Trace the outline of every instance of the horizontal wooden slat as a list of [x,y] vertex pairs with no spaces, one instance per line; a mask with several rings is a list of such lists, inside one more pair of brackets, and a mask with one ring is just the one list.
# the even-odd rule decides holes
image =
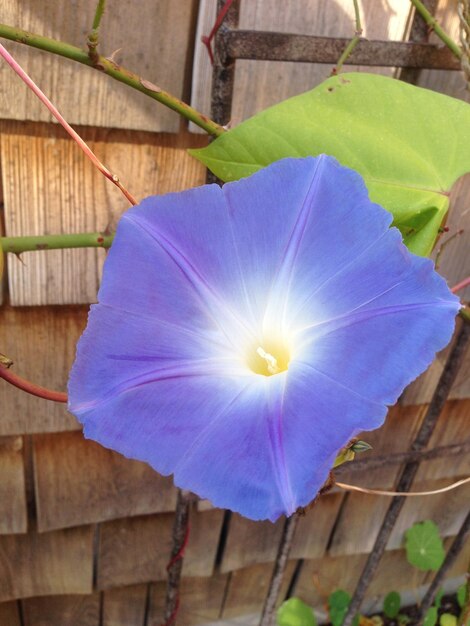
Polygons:
[[231,571],[259,563],[265,563],[274,561],[285,520],[283,517],[274,524],[269,521],[252,521],[237,514],[233,514],[230,521],[229,531],[224,551],[221,567],[222,572]]
[[57,531],[41,534],[31,531],[25,535],[16,535],[0,536],[0,602],[18,598],[60,594],[86,594],[92,592],[93,546],[93,527],[87,526],[78,528]]
[[[0,351],[10,357],[14,362],[14,371],[25,378],[37,384],[59,391],[65,391],[68,374],[75,355],[75,345],[86,324],[87,310],[83,308],[58,307],[38,308],[14,308],[4,305],[0,310]],[[67,411],[65,405],[40,399],[25,393],[0,380],[1,407],[0,414],[0,435],[75,430],[79,428],[78,422]]]
[[[90,595],[69,595],[28,599],[22,602],[23,610],[23,626],[99,626],[100,622],[100,598],[99,594],[94,594]],[[129,624],[126,626],[134,626],[134,624]]]
[[25,473],[23,459],[23,441],[22,437],[7,437],[5,438],[0,438],[0,534],[23,533],[27,532],[27,510],[25,486]]
[[[12,236],[89,232],[113,230],[121,214],[129,207],[129,203],[113,184],[99,173],[62,129],[54,125],[11,122],[1,122],[1,136],[2,173],[4,189],[6,236]],[[205,138],[187,140],[185,133],[177,136],[109,130],[82,129],[82,134],[97,155],[138,200],[150,195],[176,191],[203,183],[205,175],[203,166],[187,154],[187,148],[205,142]],[[20,259],[8,254],[8,269],[10,301],[13,305],[75,304],[95,301],[105,255],[104,249],[82,249],[54,250],[24,253]]]
[[[272,573],[274,565],[266,563],[267,564],[258,564],[232,572],[229,581],[221,617],[225,620],[230,620],[238,616],[259,613],[263,607]],[[285,596],[293,574],[297,561],[291,560],[287,564],[280,591],[278,604],[280,604]]]
[[[98,561],[98,576],[97,583],[99,589],[108,589],[116,586],[135,584],[143,582],[165,580],[167,576],[166,566],[170,558],[174,515],[169,514],[124,519],[105,523],[101,525]],[[191,514],[191,528],[188,545],[186,549],[183,570],[185,576],[208,576],[212,573],[222,521],[222,512],[217,510]]]
[[51,435],[38,435],[34,437],[34,459],[38,528],[40,532],[112,519],[174,510],[176,499],[176,491],[170,478],[162,477],[147,464],[130,460],[89,440],[85,440],[82,433],[62,433]]
[[[6,42],[6,47],[56,105],[70,123],[156,131],[177,131],[179,123],[178,115],[144,95],[96,71],[69,60],[12,42]],[[197,3],[192,0],[177,4],[170,0],[146,2],[136,12],[134,4],[120,3],[118,8],[107,7],[101,23],[99,52],[139,74],[146,80],[156,84],[178,96],[182,96],[187,51],[191,41],[193,13]],[[70,43],[81,48],[86,48],[86,39],[91,29],[96,4],[95,0],[77,0],[64,11],[60,0],[6,0],[2,6],[2,21],[13,26]],[[9,67],[2,63],[0,67],[0,85],[2,93],[15,95],[0,101],[0,117],[46,121],[50,119],[48,111],[22,83]]]
[[[221,611],[228,580],[228,575],[219,575],[208,578],[182,578],[180,592],[180,601],[178,613],[178,623],[185,626],[196,626],[210,623],[218,619]],[[149,624],[162,624],[164,614],[166,587],[165,583],[155,583],[152,588],[149,618]]]
[[103,617],[102,626],[145,626],[145,618],[148,589],[148,585],[137,585],[128,587],[113,589],[108,591],[103,594]]

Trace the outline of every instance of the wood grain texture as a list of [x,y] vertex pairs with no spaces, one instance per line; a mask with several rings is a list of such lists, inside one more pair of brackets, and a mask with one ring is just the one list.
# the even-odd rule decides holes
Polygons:
[[[236,73],[231,125],[235,125],[259,111],[294,95],[311,89],[329,76],[332,66],[315,64],[240,60],[236,64]],[[281,11],[277,0],[260,0],[256,2],[241,2],[239,28],[310,35],[354,37],[354,19],[353,4],[347,0],[331,0],[325,3],[314,0],[299,0],[294,3],[284,3]],[[410,7],[399,0],[391,0],[379,3],[375,0],[362,0],[361,5],[364,36],[371,39],[402,39]],[[215,0],[204,0],[200,6],[193,71],[192,105],[206,114],[210,113],[210,94],[211,76],[207,51],[200,41],[200,34],[208,34],[215,18]],[[370,71],[390,74],[394,70],[374,68]],[[356,66],[347,66],[346,71],[361,69]]]
[[[449,401],[440,417],[428,447],[432,449],[434,447],[467,441],[470,435],[470,400]],[[431,461],[426,461],[421,464],[414,482],[419,482],[446,477],[449,484],[455,477],[470,475],[470,457],[469,453],[458,456],[453,456],[449,458],[436,459]]]
[[108,591],[103,594],[103,615],[102,626],[144,626],[147,600],[148,585],[136,585],[128,587],[113,589]]
[[[368,555],[357,554],[309,560],[304,562],[301,572],[294,590],[294,595],[298,597],[318,610],[326,612],[329,594],[336,589],[343,589],[352,595],[363,568]],[[366,599],[385,595],[392,590],[410,590],[418,588],[426,579],[426,572],[420,572],[411,566],[406,559],[406,554],[404,550],[392,550],[385,553],[366,595]]]
[[28,599],[22,602],[24,621],[24,626],[100,626],[100,594],[91,594],[89,595],[69,595]]
[[7,626],[22,626],[20,619],[19,606],[17,602],[8,602],[4,603],[0,603],[0,624]]
[[[170,557],[173,522],[173,514],[161,514],[150,516],[123,519],[101,524],[98,563],[98,574],[97,583],[99,589],[108,589],[116,586],[136,584],[144,582],[166,580],[167,574],[166,567]],[[222,512],[218,510],[191,514],[191,529],[183,567],[185,576],[208,576],[212,573],[222,520]]]
[[[273,567],[272,563],[261,563],[232,572],[229,581],[221,617],[227,620],[243,615],[260,612],[263,606],[271,578]],[[297,561],[288,561],[279,596],[279,600],[278,605],[284,599]]]
[[25,533],[27,529],[27,509],[25,485],[25,473],[23,459],[23,437],[6,437],[0,439],[0,534]]
[[[155,131],[177,132],[179,125],[178,115],[150,98],[96,71],[69,60],[8,41],[6,47],[60,110],[69,123],[87,125]],[[102,19],[99,51],[142,77],[179,97],[183,94],[185,66],[191,38],[193,15],[197,3],[192,0],[176,3],[171,0],[162,0],[158,2],[147,2],[137,8],[133,3],[109,4]],[[2,6],[2,22],[85,48],[88,34],[91,29],[96,4],[95,0],[78,0],[64,10],[60,0],[6,0]],[[39,121],[50,121],[49,112],[23,84],[8,66],[2,62],[0,69],[0,117],[8,119],[25,119]],[[10,95],[14,93],[14,107]]]
[[83,437],[81,432],[34,436],[34,463],[38,528],[39,532],[113,519],[175,510],[176,491],[170,478],[162,477],[147,464],[130,460]]
[[319,557],[324,555],[329,541],[333,526],[338,514],[344,498],[344,493],[337,493],[324,495],[315,503],[311,509],[307,510],[304,516],[301,516],[296,530],[289,558],[294,559],[310,559]]
[[[228,580],[228,575],[218,575],[207,578],[183,578],[181,582],[180,597],[180,607],[178,613],[178,623],[185,626],[197,626],[201,624],[207,624],[218,619],[220,615]],[[161,624],[163,620],[166,587],[164,583],[157,583],[152,585],[152,592],[148,624]]]
[[[63,130],[54,125],[13,122],[2,122],[0,126],[2,171],[5,199],[5,223],[7,236],[52,234],[114,230],[119,217],[130,205],[115,186],[97,171]],[[187,148],[206,142],[204,137],[189,140],[184,132],[176,136],[111,130],[83,129],[82,135],[100,159],[122,182],[138,200],[149,195],[181,190],[204,182],[204,167],[187,153]],[[20,259],[8,254],[8,273],[11,304],[15,306],[95,302],[105,255],[105,250],[88,248],[23,253]]]
[[213,573],[215,561],[223,519],[224,511],[220,509],[215,509],[205,512],[197,512],[193,510],[190,517],[190,533],[183,563],[183,577],[188,577],[209,576]]
[[[4,305],[0,310],[0,351],[12,358],[15,371],[23,377],[36,383],[59,391],[65,391],[69,371],[75,356],[75,345],[86,324],[87,312],[86,308],[56,307],[32,308],[14,308]],[[0,419],[0,435],[76,430],[80,426],[73,416],[67,412],[65,405],[36,398],[17,389],[1,380],[0,385],[1,402]]]
[[170,557],[173,516],[169,514],[131,518],[103,523],[100,528],[100,537],[98,553],[98,563],[97,586],[100,590],[110,589],[114,587],[162,580],[166,580],[166,566]]
[[87,526],[78,528],[64,530],[41,534],[31,531],[26,535],[16,535],[0,536],[0,602],[20,598],[59,594],[86,594],[92,592],[93,546],[93,527]]
[[[274,562],[285,519],[281,518],[274,524],[269,521],[253,521],[234,513],[231,517],[229,531],[221,565],[221,572],[231,571],[259,563]],[[240,546],[244,547],[240,551]]]

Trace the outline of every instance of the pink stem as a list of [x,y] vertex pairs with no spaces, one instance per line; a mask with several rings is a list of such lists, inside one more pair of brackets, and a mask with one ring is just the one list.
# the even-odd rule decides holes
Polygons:
[[103,175],[116,185],[125,196],[131,204],[135,205],[137,202],[133,196],[123,187],[116,175],[112,174],[101,162],[86,143],[68,123],[63,117],[57,109],[42,91],[0,43],[0,54],[4,59],[17,74],[36,95],[82,150]]
[[452,293],[456,293],[462,289],[470,285],[470,276],[455,285],[451,290]]
[[36,385],[12,372],[10,369],[0,366],[0,378],[2,378],[9,383],[25,392],[38,397],[56,402],[67,403],[67,395],[66,393],[54,391],[41,386]]

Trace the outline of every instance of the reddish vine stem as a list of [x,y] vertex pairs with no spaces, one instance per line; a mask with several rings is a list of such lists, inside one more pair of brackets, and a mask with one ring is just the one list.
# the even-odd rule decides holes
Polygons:
[[184,553],[188,542],[190,529],[189,520],[191,497],[189,493],[178,489],[178,494],[172,538],[172,552],[167,566],[168,576],[164,622],[162,626],[175,626],[179,607],[180,584]]
[[202,36],[201,39],[202,43],[206,46],[209,56],[211,64],[212,66],[214,63],[214,57],[211,44],[218,30],[222,24],[228,11],[234,0],[227,0],[225,4],[222,8],[217,16],[216,20],[208,36]]
[[14,373],[8,368],[0,366],[0,377],[12,385],[25,392],[38,397],[48,400],[61,403],[67,403],[68,399],[67,394],[63,392],[57,392],[30,382]]

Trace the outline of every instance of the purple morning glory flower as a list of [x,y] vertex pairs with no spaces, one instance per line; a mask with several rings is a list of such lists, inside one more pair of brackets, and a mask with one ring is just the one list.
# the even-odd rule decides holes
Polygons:
[[422,372],[450,339],[459,304],[429,260],[409,254],[397,229],[390,229],[391,215],[370,201],[361,177],[327,156],[279,161],[246,179],[220,187],[213,185],[147,199],[123,216],[105,266],[98,304],[91,308],[88,326],[80,341],[69,385],[70,409],[83,423],[85,435],[129,457],[145,461],[163,474],[174,474],[175,484],[253,519],[274,519],[310,502],[324,482],[340,448],[359,432],[376,428],[383,423],[387,405],[394,403],[405,386]]

